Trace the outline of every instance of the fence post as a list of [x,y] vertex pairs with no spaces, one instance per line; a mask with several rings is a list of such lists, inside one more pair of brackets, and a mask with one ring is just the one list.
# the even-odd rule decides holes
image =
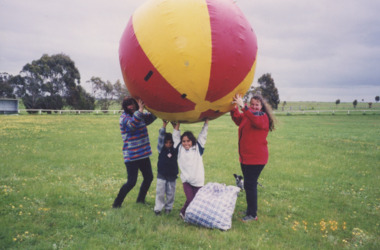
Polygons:
[[39,110],[39,114],[41,115],[42,114],[42,110]]

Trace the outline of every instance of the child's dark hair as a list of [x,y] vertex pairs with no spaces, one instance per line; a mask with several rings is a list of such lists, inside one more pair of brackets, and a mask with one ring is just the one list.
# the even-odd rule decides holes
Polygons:
[[192,146],[196,145],[197,140],[196,139],[192,132],[190,131],[186,131],[182,134],[181,139],[181,143],[184,136],[185,138],[185,136],[188,137],[189,140],[192,141]]
[[262,107],[262,111],[266,113],[268,117],[269,121],[269,130],[272,131],[274,130],[274,115],[273,115],[271,107],[261,95],[255,94],[256,95],[252,96],[251,100],[254,99],[261,102]]
[[122,104],[122,108],[124,111],[126,113],[132,116],[133,114],[134,113],[130,111],[127,107],[132,104],[134,104],[136,108],[138,108],[138,104],[136,100],[132,97],[130,96],[126,96],[123,100]]
[[171,141],[171,143],[174,143],[172,136],[172,134],[170,133],[165,133],[164,142],[165,144],[167,141]]

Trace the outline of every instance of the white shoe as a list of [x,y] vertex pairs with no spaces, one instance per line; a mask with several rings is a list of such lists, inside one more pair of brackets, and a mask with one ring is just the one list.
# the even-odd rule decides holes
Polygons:
[[183,215],[181,211],[179,215],[183,220],[185,220],[185,216],[184,213]]

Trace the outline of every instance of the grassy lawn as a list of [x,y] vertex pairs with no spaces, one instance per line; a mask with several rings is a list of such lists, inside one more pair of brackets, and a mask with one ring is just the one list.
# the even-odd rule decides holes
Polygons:
[[[156,217],[153,212],[156,180],[152,183],[145,205],[135,203],[141,179],[140,175],[137,185],[128,195],[121,209],[112,209],[111,205],[120,187],[126,180],[126,172],[121,153],[121,138],[118,125],[118,115],[36,115],[0,116],[0,249],[59,249],[63,248],[86,249],[332,249],[347,248],[380,249],[380,168],[380,115],[281,115],[277,117],[277,128],[268,138],[270,154],[269,161],[258,181],[264,186],[259,188],[259,221],[246,224],[240,221],[241,216],[239,212],[245,210],[245,194],[238,197],[231,230],[225,232],[202,228],[184,223],[177,214],[186,199],[179,178],[173,213]],[[237,150],[237,128],[228,116],[223,116],[211,122],[204,156],[206,181],[234,185],[233,173],[240,173]],[[158,130],[162,124],[158,119],[149,128],[153,152],[151,159],[154,172],[156,176]],[[182,130],[191,130],[197,135],[201,128],[200,124],[182,124]]]

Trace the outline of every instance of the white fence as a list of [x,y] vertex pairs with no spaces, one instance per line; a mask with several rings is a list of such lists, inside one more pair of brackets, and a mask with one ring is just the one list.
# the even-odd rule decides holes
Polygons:
[[[293,115],[310,114],[329,114],[333,115],[338,114],[359,114],[357,113],[366,114],[380,114],[380,110],[378,109],[354,110],[295,110],[277,111],[273,111],[274,114],[279,115],[290,115],[295,114]],[[23,112],[31,112],[40,114],[44,113],[67,114],[120,114],[124,111],[120,110],[60,110],[40,109],[19,109],[18,112],[19,114]]]
[[92,113],[96,114],[103,113],[114,114],[118,114],[124,112],[121,110],[59,110],[41,109],[19,109],[18,111],[19,115],[21,112],[29,112],[36,113],[40,114],[45,113],[68,114],[79,114]]
[[333,114],[331,115],[338,114],[348,114],[348,115],[352,113],[354,114],[357,113],[367,114],[368,113],[379,113],[380,115],[380,110],[374,109],[372,110],[297,110],[277,111],[273,111],[274,114],[285,114],[289,115],[294,114]]

